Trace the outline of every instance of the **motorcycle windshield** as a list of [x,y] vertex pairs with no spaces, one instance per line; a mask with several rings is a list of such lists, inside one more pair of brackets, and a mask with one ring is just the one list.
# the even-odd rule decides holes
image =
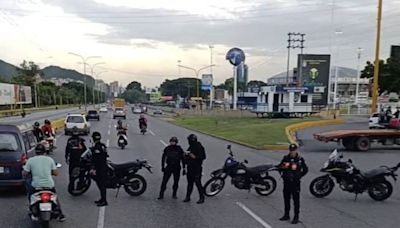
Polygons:
[[336,149],[329,155],[329,160],[336,160],[338,157],[338,153]]

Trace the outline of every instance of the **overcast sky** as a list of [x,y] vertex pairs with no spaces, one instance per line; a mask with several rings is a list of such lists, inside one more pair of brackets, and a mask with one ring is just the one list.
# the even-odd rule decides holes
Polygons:
[[[357,64],[357,47],[363,48],[361,63],[373,58],[374,52],[377,0],[202,0],[39,0],[0,0],[0,59],[18,65],[23,59],[35,61],[42,67],[49,65],[57,65],[83,72],[83,65],[78,65],[80,59],[67,53],[71,52],[86,56],[102,56],[102,58],[90,59],[88,63],[106,62],[94,69],[95,73],[108,70],[99,76],[107,82],[118,80],[125,85],[131,81],[136,80],[149,87],[157,86],[167,78],[178,78],[177,60],[181,60],[182,65],[199,68],[210,64],[210,44],[213,48],[214,78],[216,85],[232,75],[232,67],[225,59],[226,52],[232,47],[239,47],[245,50],[247,63],[250,69],[250,80],[264,80],[268,77],[286,70],[287,47],[287,32],[300,32],[306,34],[305,53],[314,54],[332,54],[334,64],[354,68]],[[400,44],[400,0],[385,0],[381,57],[388,58],[391,44]],[[181,68],[181,76],[192,76],[193,72]],[[291,68],[295,66],[295,56],[300,50],[294,50],[291,60]]]

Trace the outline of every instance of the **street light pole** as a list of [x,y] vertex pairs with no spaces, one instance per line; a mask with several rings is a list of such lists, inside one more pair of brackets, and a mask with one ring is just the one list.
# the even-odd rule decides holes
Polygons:
[[87,99],[86,86],[87,82],[86,69],[86,65],[88,60],[92,58],[101,58],[101,56],[91,56],[84,58],[84,57],[80,55],[75,53],[69,52],[68,54],[76,56],[81,58],[84,66],[84,99],[85,113],[87,110]]
[[382,7],[383,3],[382,0],[379,0],[378,5],[378,9],[377,28],[376,41],[375,60],[374,74],[373,81],[373,93],[372,102],[371,113],[373,113],[377,111],[378,88],[379,71],[380,57],[380,47],[381,27],[382,11]]
[[105,62],[99,62],[92,65],[89,65],[91,69],[91,74],[93,78],[94,76],[95,82],[95,83],[92,89],[92,94],[93,92],[92,97],[93,106],[95,109],[95,87],[97,78],[95,77],[94,72],[94,68],[98,65],[105,64]]
[[[213,61],[213,50],[214,46],[212,45],[209,46],[210,50],[210,73],[213,79],[214,79],[213,72],[213,67],[212,69]],[[213,90],[213,82],[212,80],[210,87],[210,103],[209,108],[212,109],[213,105],[213,99],[214,95]]]
[[363,49],[359,47],[357,50],[357,76],[356,89],[355,100],[355,104],[358,104],[359,92],[359,88],[360,72],[360,63],[361,53],[363,50]]
[[[336,109],[337,105],[337,99],[336,99],[338,91],[338,67],[339,51],[339,47],[336,43],[336,54],[335,61],[334,61],[336,66],[335,67],[335,75],[334,92],[334,96],[333,100],[334,104],[334,109]],[[336,30],[335,33],[335,44],[336,42],[336,36],[341,34],[344,33],[340,30]]]

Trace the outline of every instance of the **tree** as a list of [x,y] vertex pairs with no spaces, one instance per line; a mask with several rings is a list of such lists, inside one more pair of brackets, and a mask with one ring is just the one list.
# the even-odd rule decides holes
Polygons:
[[141,83],[140,83],[136,81],[133,81],[127,85],[126,90],[136,89],[137,90],[142,91],[142,87]]
[[126,90],[121,96],[123,98],[128,102],[131,103],[139,103],[146,102],[147,98],[146,93],[145,95],[144,91],[136,89],[128,89],[130,90]]
[[35,77],[37,74],[41,74],[41,71],[38,65],[31,61],[27,62],[25,59],[20,65],[20,68],[17,68],[17,76],[14,76],[12,80],[13,83],[32,87],[36,81]]
[[[380,60],[379,74],[379,82],[378,80],[379,88],[379,93],[381,94],[384,92],[389,92],[387,93],[394,92],[399,93],[400,89],[400,77],[399,79],[400,71],[400,60],[396,59],[392,59],[390,58],[385,61],[384,60]],[[373,78],[375,66],[372,62],[368,61],[366,66],[365,66],[364,70],[361,71],[361,77],[364,78],[369,78],[373,83]]]
[[200,96],[202,95],[200,85],[201,87],[201,82],[199,79],[193,78],[177,78],[179,79],[169,80],[168,79],[161,84],[160,89],[163,96],[173,96],[175,97],[179,95],[179,96],[187,98],[192,97],[196,97],[197,95],[197,85],[199,85],[199,90]]
[[257,80],[251,80],[253,81],[249,81],[247,85],[249,88],[259,88],[263,86],[266,86],[267,84],[265,82]]

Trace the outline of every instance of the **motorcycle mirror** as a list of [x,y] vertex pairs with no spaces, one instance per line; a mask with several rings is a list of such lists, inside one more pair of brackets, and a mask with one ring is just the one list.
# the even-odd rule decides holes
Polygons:
[[248,160],[244,160],[244,163],[248,164]]
[[56,167],[59,168],[63,167],[62,166],[60,163],[56,163]]
[[228,145],[227,148],[229,151],[231,149],[231,145]]
[[354,163],[352,161],[352,159],[348,159],[349,164],[350,163]]

